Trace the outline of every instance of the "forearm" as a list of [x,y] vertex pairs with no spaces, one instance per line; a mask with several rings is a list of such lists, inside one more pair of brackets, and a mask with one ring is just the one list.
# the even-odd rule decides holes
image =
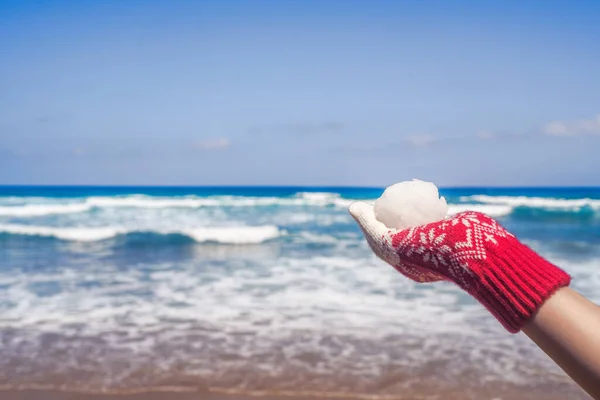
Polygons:
[[543,304],[531,321],[524,326],[522,330],[576,382],[595,399],[600,400],[600,307],[586,299],[571,289],[566,287],[559,290]]

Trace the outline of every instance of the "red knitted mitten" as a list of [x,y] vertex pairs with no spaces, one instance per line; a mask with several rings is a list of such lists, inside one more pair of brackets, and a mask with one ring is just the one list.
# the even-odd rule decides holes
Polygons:
[[445,220],[400,231],[389,229],[375,219],[372,206],[362,203],[355,203],[350,208],[350,212],[360,226],[370,246],[377,256],[393,266],[404,275],[418,282],[430,282],[444,280],[454,282],[486,307],[509,332],[517,333],[544,302],[559,288],[569,285],[571,277],[558,267],[550,263],[521,242],[490,217],[478,212],[464,212]]

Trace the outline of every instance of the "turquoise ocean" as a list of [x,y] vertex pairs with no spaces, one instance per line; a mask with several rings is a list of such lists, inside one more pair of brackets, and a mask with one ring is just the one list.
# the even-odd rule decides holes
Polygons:
[[[381,188],[269,187],[34,187],[0,187],[0,385],[57,387],[90,390],[164,386],[219,387],[244,391],[277,390],[423,396],[459,393],[465,398],[511,398],[510,393],[529,393],[534,398],[586,398],[524,335],[510,335],[476,302],[449,283],[417,284],[406,279],[372,255],[346,208],[355,200],[374,201],[382,192]],[[516,236],[573,275],[573,288],[600,303],[600,188],[462,188],[440,190],[450,204],[450,213],[475,209],[496,218]]]

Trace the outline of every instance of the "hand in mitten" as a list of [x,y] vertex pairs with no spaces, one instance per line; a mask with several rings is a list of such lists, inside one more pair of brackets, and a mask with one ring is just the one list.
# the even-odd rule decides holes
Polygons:
[[518,332],[544,302],[558,289],[571,283],[569,275],[540,256],[488,216],[477,212],[464,212],[444,220],[404,230],[389,229],[375,218],[372,206],[359,202],[351,205],[349,211],[362,230],[369,245],[376,255],[407,277],[418,282],[451,281],[467,292],[487,308],[507,330],[513,333]]

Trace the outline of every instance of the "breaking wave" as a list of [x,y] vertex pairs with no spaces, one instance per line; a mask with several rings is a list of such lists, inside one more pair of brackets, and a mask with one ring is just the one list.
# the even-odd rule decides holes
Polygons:
[[90,205],[83,203],[75,203],[73,204],[29,204],[21,206],[4,206],[0,207],[0,216],[23,217],[32,217],[56,214],[62,214],[79,213],[88,211],[92,208]]
[[246,226],[224,227],[207,227],[176,229],[135,229],[120,227],[56,227],[7,224],[0,226],[0,234],[49,237],[67,241],[90,242],[99,241],[123,235],[137,234],[170,235],[178,235],[187,237],[199,243],[208,242],[213,242],[227,244],[258,244],[279,237],[284,233],[275,226]]
[[338,193],[299,193],[292,197],[255,197],[233,196],[199,197],[192,196],[186,197],[155,197],[143,195],[137,195],[118,197],[90,197],[83,200],[75,199],[71,202],[55,204],[33,204],[0,206],[0,216],[19,217],[33,217],[57,214],[66,214],[87,212],[94,208],[147,208],[152,209],[175,208],[231,207],[297,206],[331,206],[344,208],[351,204],[353,200],[342,198]]
[[544,208],[555,209],[564,209],[579,210],[586,207],[592,208],[596,210],[600,210],[600,199],[583,198],[577,199],[544,198],[540,197],[514,196],[499,196],[477,195],[461,197],[460,201],[473,201],[486,204],[502,205],[512,207]]
[[488,205],[466,204],[450,204],[448,213],[451,215],[466,211],[475,211],[483,213],[493,217],[499,217],[504,216],[509,214],[513,211],[513,207],[502,205]]
[[[56,199],[48,198],[22,198],[18,201],[10,198],[0,199],[0,217],[17,218],[37,217],[86,213],[94,210],[127,209],[144,209],[151,210],[174,209],[220,209],[279,207],[308,207],[320,207],[344,210],[356,200],[342,197],[339,193],[327,192],[301,192],[289,197],[261,196],[250,197],[228,195],[207,197],[187,196],[160,197],[140,194],[119,196],[98,196],[83,198]],[[586,198],[569,199],[516,196],[471,195],[458,198],[458,202],[449,202],[449,215],[464,211],[479,211],[494,217],[512,216],[516,218],[527,217],[543,218],[546,214],[561,212],[565,218],[591,218],[600,213],[600,199]],[[372,202],[374,198],[366,201]],[[103,232],[103,236],[109,233]]]

